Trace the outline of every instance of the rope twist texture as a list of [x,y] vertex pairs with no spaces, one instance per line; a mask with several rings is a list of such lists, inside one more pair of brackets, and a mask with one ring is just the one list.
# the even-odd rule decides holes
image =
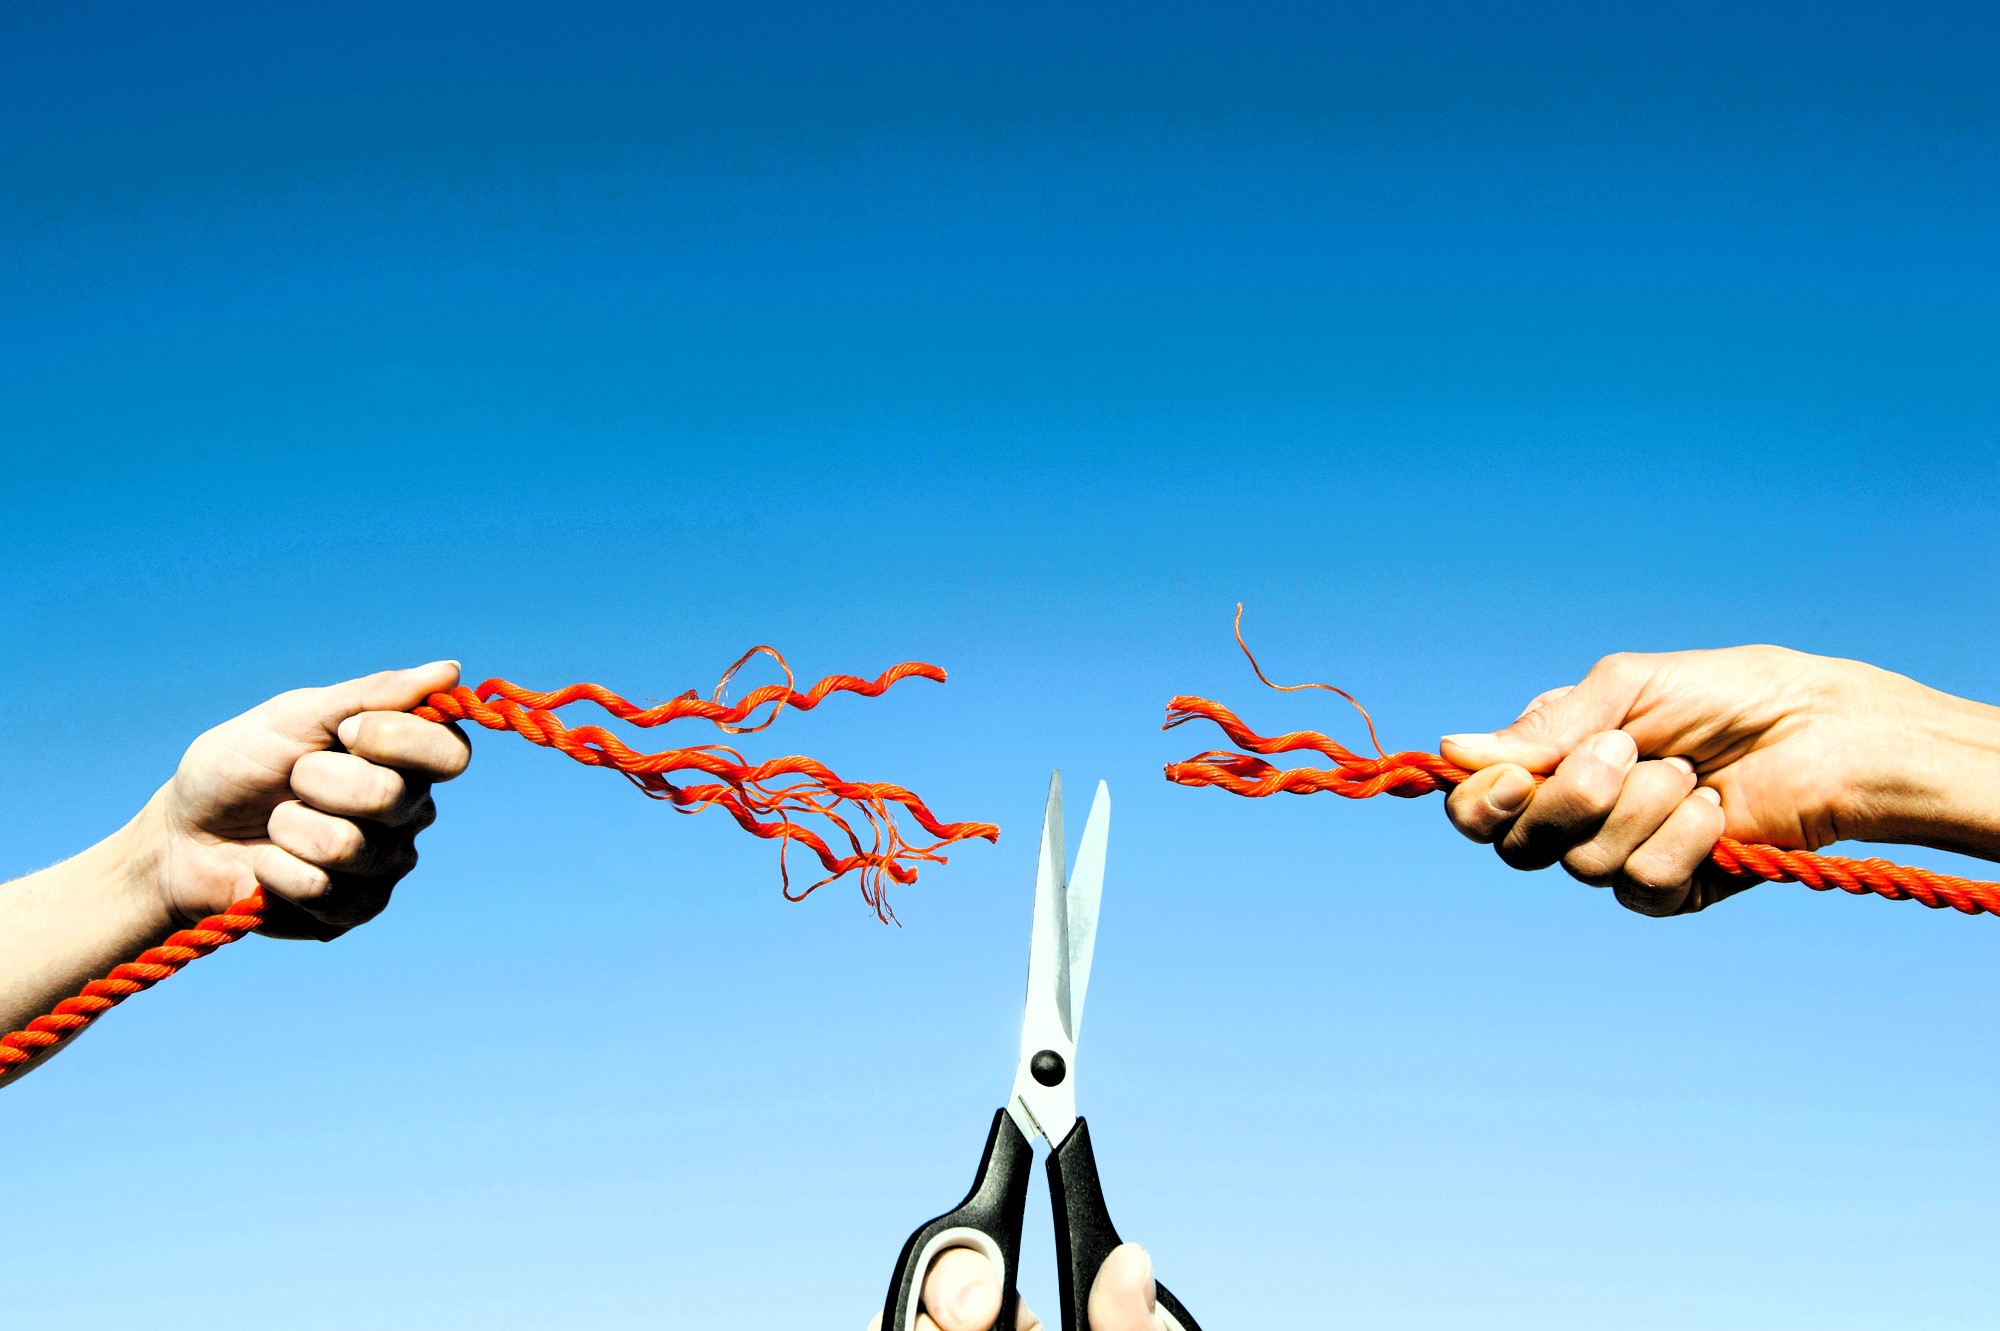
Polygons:
[[[760,646],[744,654],[724,675],[711,700],[691,690],[665,703],[643,708],[596,684],[578,683],[550,692],[535,692],[499,678],[433,695],[411,713],[430,721],[469,721],[491,730],[511,731],[586,765],[616,769],[643,792],[688,814],[719,805],[747,832],[779,842],[784,894],[794,902],[844,875],[857,874],[866,901],[884,922],[895,919],[886,902],[886,884],[916,882],[919,862],[946,863],[941,847],[966,839],[998,840],[998,827],[980,822],[943,822],[911,791],[890,783],[846,781],[821,762],[797,755],[750,764],[729,745],[702,745],[642,754],[597,725],[567,726],[553,710],[576,702],[591,702],[618,720],[649,730],[682,719],[704,720],[733,735],[766,729],[784,709],[811,710],[836,691],[874,698],[905,678],[945,681],[945,671],[928,663],[901,662],[871,680],[849,675],[826,676],[804,693],[794,690],[791,671],[776,650]],[[262,925],[267,904],[261,887],[219,914],[209,916],[120,965],[16,1031],[0,1036],[0,1082],[53,1047],[72,1038],[109,1009]],[[731,705],[721,699],[728,682],[752,656],[768,655],[785,671],[786,683],[761,686]],[[784,851],[797,841],[816,857],[828,875],[798,891],[792,889]],[[895,822],[899,808],[936,840],[920,846],[905,842]],[[847,845],[845,855],[795,818],[810,815],[827,821]],[[680,786],[669,778],[688,772],[713,779]]]
[[[1296,731],[1273,737],[1260,736],[1222,705],[1199,697],[1177,696],[1170,700],[1164,730],[1202,719],[1216,724],[1235,745],[1250,752],[1209,751],[1165,767],[1167,780],[1185,786],[1213,786],[1247,798],[1328,792],[1355,800],[1387,795],[1409,799],[1457,786],[1473,773],[1435,754],[1415,750],[1364,758],[1317,731]],[[1828,856],[1722,838],[1710,853],[1709,862],[1728,875],[1778,882],[1799,882],[1813,889],[1877,895],[1894,900],[1914,900],[1933,908],[1949,907],[1966,914],[2000,914],[2000,883],[1971,880],[1881,860]],[[1335,766],[1282,769],[1258,756],[1312,751],[1331,759]]]

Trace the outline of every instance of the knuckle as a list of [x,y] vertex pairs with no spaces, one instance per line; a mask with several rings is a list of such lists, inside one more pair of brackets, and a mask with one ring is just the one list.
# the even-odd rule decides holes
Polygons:
[[1628,882],[1614,885],[1614,897],[1620,905],[1633,912],[1655,918],[1662,918],[1678,914],[1685,902],[1686,893],[1674,888],[1651,888]]
[[407,794],[407,784],[401,775],[392,769],[377,766],[372,768],[370,775],[371,803],[383,810],[393,809],[402,803]]
[[1607,771],[1606,776],[1578,787],[1571,796],[1567,813],[1570,818],[1579,824],[1600,822],[1613,811],[1624,789],[1624,781],[1614,772]]
[[1623,651],[1612,653],[1600,658],[1592,667],[1589,674],[1593,676],[1619,678],[1631,673],[1638,661],[1638,654],[1630,652]]
[[1541,851],[1531,838],[1510,835],[1496,842],[1495,849],[1500,859],[1510,867],[1523,870],[1532,870],[1547,867],[1553,857]]
[[362,857],[369,848],[366,833],[353,822],[345,819],[330,819],[320,832],[318,849],[323,863],[332,864],[350,863]]
[[331,874],[320,866],[302,862],[287,875],[280,894],[296,902],[320,901],[332,891],[333,883]]
[[468,769],[472,756],[472,747],[461,728],[455,723],[443,723],[425,722],[426,725],[438,725],[449,733],[450,739],[445,755],[437,766],[442,779],[449,780],[461,775]]
[[1459,831],[1468,835],[1476,835],[1481,831],[1483,803],[1471,789],[1468,783],[1453,790],[1447,797],[1445,806],[1448,819]]
[[1574,849],[1562,858],[1563,867],[1573,877],[1592,886],[1604,886],[1616,877],[1621,865],[1607,850],[1593,843]]
[[1684,871],[1665,857],[1641,852],[1635,854],[1624,866],[1624,878],[1638,889],[1656,892],[1680,888],[1687,882],[1688,876]]
[[1539,794],[1533,808],[1536,823],[1556,829],[1568,829],[1580,836],[1588,833],[1612,811],[1623,789],[1623,782],[1614,771],[1598,764],[1587,769],[1571,771],[1570,779],[1559,782],[1551,781]]

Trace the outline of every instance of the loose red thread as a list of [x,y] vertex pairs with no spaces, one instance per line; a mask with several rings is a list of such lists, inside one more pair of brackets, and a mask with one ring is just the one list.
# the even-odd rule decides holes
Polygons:
[[[1316,731],[1296,731],[1276,736],[1258,735],[1222,704],[1198,697],[1178,696],[1170,699],[1164,730],[1202,719],[1215,723],[1242,752],[1212,750],[1164,767],[1167,780],[1186,786],[1213,786],[1247,798],[1328,792],[1355,800],[1382,795],[1410,798],[1457,786],[1473,773],[1435,754],[1416,750],[1385,754],[1377,741],[1378,758],[1364,758]],[[1708,861],[1729,875],[1778,882],[1799,882],[1811,888],[1918,901],[1932,908],[1948,907],[1967,914],[2000,914],[2000,883],[1971,880],[1873,858],[1853,859],[1741,842],[1724,837],[1712,849]],[[1281,768],[1256,756],[1315,751],[1333,761],[1333,767]],[[1329,685],[1277,686],[1266,679],[1240,636],[1241,605],[1237,609],[1237,639],[1261,681],[1276,689],[1325,688],[1347,699],[1367,719],[1371,741],[1375,734],[1372,718],[1350,695]]]
[[[691,690],[665,703],[643,708],[595,684],[579,683],[551,692],[534,692],[499,678],[433,695],[411,712],[430,721],[470,721],[491,730],[509,730],[584,764],[617,770],[649,797],[669,802],[683,814],[720,806],[752,835],[779,841],[782,890],[794,902],[840,877],[856,873],[865,901],[885,923],[895,920],[886,900],[887,883],[913,884],[920,863],[945,863],[942,847],[967,839],[997,840],[999,829],[988,823],[940,821],[916,794],[896,784],[846,781],[819,761],[796,755],[750,764],[730,745],[711,744],[641,754],[598,725],[567,726],[553,709],[588,701],[619,720],[647,730],[681,719],[703,719],[729,734],[752,734],[771,725],[785,709],[810,710],[836,691],[875,698],[906,677],[945,681],[944,670],[918,661],[897,664],[871,680],[849,675],[828,676],[801,694],[781,654],[761,645],[744,654],[725,673],[710,700]],[[261,888],[89,983],[23,1028],[0,1037],[0,1082],[51,1047],[71,1038],[115,1005],[262,925],[267,902]],[[733,704],[722,701],[728,684],[739,669],[758,653],[770,656],[785,674],[785,684],[760,686]],[[785,854],[795,841],[814,854],[827,876],[794,891]],[[936,840],[915,846],[901,837],[895,814],[900,808]],[[795,819],[814,815],[832,826],[847,854]],[[670,779],[689,772],[711,779],[683,786]]]

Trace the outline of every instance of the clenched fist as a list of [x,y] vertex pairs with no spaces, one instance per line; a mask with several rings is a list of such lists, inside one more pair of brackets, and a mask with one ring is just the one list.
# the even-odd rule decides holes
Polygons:
[[457,727],[421,720],[407,713],[431,694],[456,685],[459,666],[449,661],[283,694],[201,735],[188,749],[173,776],[126,826],[68,861],[0,886],[0,1031],[14,1031],[98,975],[204,916],[217,913],[261,885],[268,901],[262,932],[278,937],[331,939],[378,914],[416,861],[415,838],[436,816],[431,787],[464,771],[470,746]]
[[[1443,756],[1476,772],[1447,798],[1448,817],[1467,837],[1493,844],[1507,864],[1529,870],[1560,862],[1576,879],[1613,889],[1621,904],[1650,915],[1686,914],[1742,889],[1742,883],[1704,872],[1703,863],[1720,836],[1809,851],[1846,839],[1920,844],[2000,859],[2000,708],[1957,698],[1874,666],[1764,646],[1606,657],[1579,682],[1541,694],[1512,724],[1495,733],[1446,736]],[[1530,773],[1548,775],[1538,791]]]

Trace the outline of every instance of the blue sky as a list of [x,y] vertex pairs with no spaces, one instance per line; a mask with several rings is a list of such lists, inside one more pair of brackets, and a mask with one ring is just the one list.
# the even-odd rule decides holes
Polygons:
[[[0,660],[0,874],[35,869],[117,826],[199,730],[283,688],[446,655],[537,687],[587,677],[640,696],[703,685],[750,643],[778,643],[805,676],[936,660],[953,678],[787,718],[756,752],[804,751],[1006,829],[895,896],[904,928],[881,928],[845,884],[788,906],[768,847],[503,737],[484,737],[390,914],[332,947],[250,941],[190,969],[1,1099],[0,1268],[21,1326],[286,1327],[860,1326],[908,1229],[958,1198],[1011,1075],[1037,815],[1049,768],[1112,785],[1118,809],[1080,1083],[1117,1220],[1208,1326],[1985,1328],[1998,1308],[1993,998],[2000,925],[1775,887],[1686,921],[1644,921],[1559,875],[1517,876],[1449,831],[1436,802],[1240,801],[1162,783],[1158,766],[1208,741],[1155,729],[1168,695],[1205,692],[1267,727],[1354,728],[1340,705],[1257,690],[1227,633],[1234,602],[1273,674],[1341,682],[1401,746],[1492,724],[1608,651],[1768,641],[1869,659],[1972,697],[1998,699],[2000,98],[1991,20],[1971,6],[1400,8],[1395,15],[1209,7],[731,7],[123,7],[82,4],[0,12],[0,542],[9,651]],[[1045,1200],[1036,1191],[1026,1292],[1053,1305]]]

